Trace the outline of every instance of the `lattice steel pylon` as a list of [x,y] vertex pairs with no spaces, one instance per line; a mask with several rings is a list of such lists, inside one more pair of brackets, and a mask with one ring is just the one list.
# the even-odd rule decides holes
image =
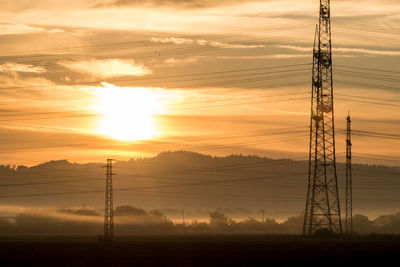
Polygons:
[[113,214],[113,194],[112,175],[113,177],[112,168],[112,164],[114,160],[112,159],[107,159],[106,172],[106,182],[105,203],[104,228],[104,240],[107,241],[112,241],[114,238]]
[[351,133],[351,122],[350,113],[347,118],[347,122],[346,153],[346,188],[345,186],[346,194],[346,203],[345,201],[346,206],[345,229],[346,233],[352,233],[353,231],[353,219],[352,221],[353,214],[352,216],[353,211],[352,204],[352,165],[351,161],[352,159],[352,155],[351,148],[352,150]]
[[340,208],[336,167],[335,144],[334,115],[333,89],[332,68],[332,51],[330,9],[330,0],[320,0],[319,24],[317,25],[313,53],[312,95],[311,106],[310,135],[308,187],[303,230],[303,235],[310,235],[321,229],[327,229],[334,232],[341,233],[342,229],[340,213]]

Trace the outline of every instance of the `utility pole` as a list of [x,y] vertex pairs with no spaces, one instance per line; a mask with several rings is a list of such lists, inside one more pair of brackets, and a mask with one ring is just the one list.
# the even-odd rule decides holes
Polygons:
[[313,52],[312,87],[310,130],[309,165],[308,186],[303,229],[303,235],[310,235],[321,229],[326,229],[338,233],[342,232],[336,167],[335,144],[334,113],[332,67],[332,47],[330,11],[330,0],[320,0],[319,24],[317,25]]
[[265,221],[265,209],[262,209],[262,223],[266,222]]
[[182,209],[182,224],[185,225],[185,211],[186,210]]
[[353,214],[352,205],[352,161],[351,163],[352,158],[352,154],[351,129],[351,121],[350,114],[349,112],[347,119],[347,127],[346,150],[346,210],[345,227],[346,233],[352,233],[353,231],[353,227],[352,212]]
[[112,241],[114,238],[113,211],[113,196],[112,175],[113,177],[112,168],[112,164],[114,160],[112,159],[107,159],[106,172],[106,182],[105,201],[105,205],[104,226],[104,241]]

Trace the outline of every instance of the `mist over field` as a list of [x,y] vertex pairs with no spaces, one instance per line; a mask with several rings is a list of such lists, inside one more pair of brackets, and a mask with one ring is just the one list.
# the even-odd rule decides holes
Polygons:
[[[116,236],[131,235],[160,235],[183,234],[287,234],[299,235],[302,229],[303,221],[303,216],[290,217],[280,223],[273,219],[266,218],[264,221],[250,217],[243,220],[233,220],[221,211],[217,210],[209,213],[209,218],[205,221],[189,220],[184,221],[174,220],[164,215],[160,210],[145,210],[129,206],[119,206],[114,210],[115,230]],[[34,234],[39,235],[45,234],[62,235],[100,235],[103,230],[103,216],[90,208],[75,209],[45,210],[32,209],[18,214],[12,219],[0,219],[0,235]],[[375,219],[371,219],[363,215],[355,215],[353,221],[356,234],[400,234],[400,212],[395,214],[383,215]]]

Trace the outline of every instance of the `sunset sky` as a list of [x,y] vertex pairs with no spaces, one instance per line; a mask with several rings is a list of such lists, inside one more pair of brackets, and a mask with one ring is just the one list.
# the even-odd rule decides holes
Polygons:
[[[32,165],[51,160],[66,159],[73,162],[98,162],[110,157],[122,160],[136,157],[149,156],[168,150],[189,150],[211,155],[250,154],[280,158],[306,159],[308,154],[308,133],[310,106],[312,49],[315,27],[318,20],[319,0],[220,1],[212,0],[152,0],[148,1],[128,0],[34,0],[1,1],[0,19],[0,164]],[[354,123],[353,150],[355,161],[400,166],[400,4],[398,0],[332,0],[335,112],[337,135],[337,155],[339,162],[344,160],[346,117],[349,109]]]

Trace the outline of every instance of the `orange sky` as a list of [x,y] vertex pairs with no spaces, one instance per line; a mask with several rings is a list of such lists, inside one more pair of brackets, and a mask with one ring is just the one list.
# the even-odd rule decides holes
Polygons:
[[[50,160],[65,159],[76,162],[102,161],[111,156],[117,159],[153,155],[160,151],[185,149],[215,155],[238,153],[277,157],[307,158],[312,47],[318,12],[318,1],[309,0],[293,1],[222,1],[204,0],[182,1],[167,0],[163,1],[99,1],[1,1],[0,44],[0,85],[1,89],[0,164],[35,164]],[[400,4],[396,1],[332,1],[335,102],[338,159],[343,161],[345,118],[350,109],[355,130],[383,133],[380,137],[357,135],[353,137],[355,161],[393,165],[400,165],[400,142],[397,136],[400,131],[400,87],[399,40]]]

